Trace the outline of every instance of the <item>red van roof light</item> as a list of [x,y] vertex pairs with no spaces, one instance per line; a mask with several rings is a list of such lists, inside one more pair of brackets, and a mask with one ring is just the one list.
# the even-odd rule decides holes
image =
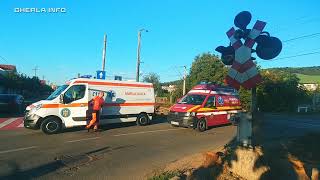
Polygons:
[[233,88],[229,86],[225,86],[217,84],[200,84],[195,86],[191,89],[196,90],[205,90],[218,91],[231,92],[235,92],[237,91]]

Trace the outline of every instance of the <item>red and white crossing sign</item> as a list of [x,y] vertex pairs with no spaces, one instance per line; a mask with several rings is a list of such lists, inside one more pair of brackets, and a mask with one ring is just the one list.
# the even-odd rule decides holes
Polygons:
[[230,69],[226,78],[226,82],[234,88],[238,89],[242,86],[247,89],[250,89],[257,86],[262,80],[256,66],[253,62],[251,56],[252,48],[255,43],[255,38],[257,38],[263,30],[267,22],[260,21],[258,20],[255,24],[253,28],[250,32],[244,43],[239,39],[235,39],[235,32],[234,26],[226,33],[231,43],[231,44],[235,51],[235,59]]

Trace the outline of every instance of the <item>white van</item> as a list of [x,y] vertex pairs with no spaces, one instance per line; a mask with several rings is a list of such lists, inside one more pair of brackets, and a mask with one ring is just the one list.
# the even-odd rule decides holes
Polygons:
[[40,128],[45,134],[51,134],[59,132],[62,128],[66,128],[86,125],[91,118],[91,112],[88,102],[101,91],[105,92],[104,98],[105,102],[100,114],[100,124],[127,122],[132,122],[136,121],[138,125],[147,125],[152,119],[154,112],[154,108],[155,102],[153,85],[150,83],[132,82],[124,81],[112,81],[92,79],[77,78],[79,79],[74,79],[61,86],[49,96],[46,100],[42,100],[31,105],[26,108],[26,113],[24,119],[24,126],[27,128],[38,129]]

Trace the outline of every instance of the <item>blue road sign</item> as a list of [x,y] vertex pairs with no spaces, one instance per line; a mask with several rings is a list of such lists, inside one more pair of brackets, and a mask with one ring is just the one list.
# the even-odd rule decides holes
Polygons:
[[97,73],[97,74],[96,78],[99,79],[105,79],[106,77],[106,75],[105,77],[106,73],[107,72],[98,70]]
[[116,76],[115,75],[114,80],[122,81],[122,76]]

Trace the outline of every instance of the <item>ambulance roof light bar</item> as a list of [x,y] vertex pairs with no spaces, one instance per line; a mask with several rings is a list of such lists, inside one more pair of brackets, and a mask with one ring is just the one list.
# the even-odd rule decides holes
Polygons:
[[198,84],[200,85],[196,85],[196,86],[192,88],[195,90],[204,90],[219,91],[235,92],[237,91],[233,88],[229,86],[224,86],[217,84]]

